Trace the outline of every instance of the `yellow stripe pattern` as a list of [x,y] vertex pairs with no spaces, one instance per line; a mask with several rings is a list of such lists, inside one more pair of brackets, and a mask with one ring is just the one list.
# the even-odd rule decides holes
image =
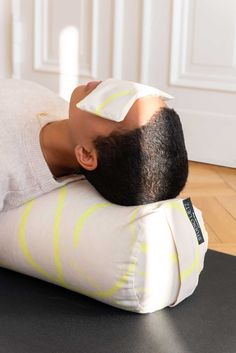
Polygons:
[[111,297],[117,292],[124,287],[129,278],[130,274],[134,272],[136,267],[136,263],[130,263],[127,270],[115,284],[109,289],[102,291],[98,291],[94,293],[95,295],[100,297],[101,298],[107,298]]
[[67,191],[66,186],[64,186],[59,189],[59,195],[57,205],[54,222],[53,233],[53,239],[54,259],[57,273],[58,277],[58,282],[59,280],[60,285],[65,286],[65,281],[63,275],[61,259],[60,250],[60,227],[63,209]]
[[100,104],[96,109],[96,114],[99,115],[102,109],[106,106],[112,101],[120,97],[134,93],[134,90],[123,90],[125,91],[121,91],[117,93],[115,93],[111,95]]
[[[118,290],[122,289],[128,280],[130,276],[130,274],[134,272],[138,263],[134,262],[130,264],[129,265],[127,271],[123,274],[119,280],[109,289],[108,290],[95,292],[96,295],[102,298],[106,298],[110,297],[115,294]],[[129,224],[129,226],[131,230],[131,242],[130,255],[132,251],[137,240],[137,233],[135,223],[137,213],[139,209],[139,207],[138,207],[132,212],[131,217]]]
[[25,207],[24,208],[22,216],[19,227],[19,244],[23,254],[25,257],[27,262],[36,270],[41,274],[51,281],[55,281],[55,278],[47,273],[33,258],[30,253],[26,240],[26,227],[33,204],[35,200],[30,200],[32,201],[27,202]]
[[192,263],[189,268],[180,272],[180,274],[181,282],[182,282],[192,275],[192,273],[196,270],[200,271],[199,270],[199,250],[200,249],[196,248],[195,257]]
[[[45,271],[33,258],[29,250],[26,240],[26,228],[35,200],[29,201],[24,207],[19,226],[19,244],[26,261],[37,271],[51,282],[57,282],[62,286],[72,289],[69,284],[66,285],[63,273],[60,248],[60,230],[67,190],[66,186],[59,188],[58,200],[55,215],[53,229],[53,248],[55,265],[58,277],[56,278]],[[138,262],[134,261],[129,264],[127,269],[112,287],[105,290],[103,290],[80,269],[78,267],[74,261],[69,264],[78,272],[81,277],[85,278],[87,283],[95,289],[92,291],[83,291],[86,295],[103,298],[103,299],[112,297],[117,292],[124,287],[131,275],[136,269]],[[83,227],[88,220],[95,212],[111,205],[112,204],[108,203],[97,203],[91,206],[82,213],[75,225],[73,236],[73,242],[74,248],[78,248],[79,241]],[[139,206],[132,212],[129,224],[131,236],[130,256],[137,241],[136,219]],[[179,274],[182,281],[186,280],[196,269],[200,271],[199,259],[200,255],[198,247],[197,246],[195,257],[191,265]],[[176,209],[185,217],[187,217],[186,213],[181,203],[172,201],[169,205],[172,208]],[[140,251],[147,254],[147,245],[144,240],[140,245]],[[176,253],[170,254],[170,258],[176,265],[178,262],[178,257]],[[144,272],[138,271],[139,276],[145,276]],[[145,289],[139,288],[140,292]]]
[[93,205],[86,210],[80,217],[77,223],[76,224],[74,232],[74,248],[77,248],[78,246],[79,241],[82,229],[84,226],[84,225],[87,220],[92,214],[98,210],[111,205],[110,203],[98,203],[94,205]]
[[[92,296],[103,298],[109,298],[121,289],[122,289],[125,284],[130,276],[131,273],[135,271],[136,267],[136,263],[131,263],[128,267],[127,271],[123,274],[119,280],[109,289],[105,290],[98,289],[98,285],[93,282],[93,287],[95,287],[95,291],[91,292],[86,291],[86,294]],[[97,204],[92,206],[82,214],[78,222],[76,227],[77,231],[74,232],[74,245],[76,248],[78,243],[75,242],[75,236],[80,237],[80,234],[85,222],[92,213],[101,207],[105,207],[112,204]],[[137,233],[135,223],[137,212],[139,208],[137,207],[132,213],[129,225],[131,232],[131,246],[130,253],[132,252],[133,248],[136,243],[137,237]],[[76,266],[76,270],[91,284],[91,280],[84,274],[83,274],[81,269]],[[75,269],[75,265],[73,262],[73,266]]]
[[170,203],[168,203],[168,207],[178,210],[184,217],[184,218],[188,219],[188,217],[183,205],[182,202],[170,201]]

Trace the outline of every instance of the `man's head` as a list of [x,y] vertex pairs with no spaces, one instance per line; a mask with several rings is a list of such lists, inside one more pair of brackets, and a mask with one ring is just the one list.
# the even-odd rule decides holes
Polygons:
[[165,102],[161,98],[153,96],[146,96],[136,100],[128,112],[123,121],[117,122],[105,119],[77,108],[76,104],[94,90],[101,82],[92,82],[85,86],[78,86],[72,94],[70,103],[69,126],[76,157],[81,168],[80,171],[97,190],[102,195],[111,202],[122,205],[136,205],[149,203],[170,198],[176,197],[185,185],[188,173],[188,163],[181,124],[178,116],[174,110],[168,108]]

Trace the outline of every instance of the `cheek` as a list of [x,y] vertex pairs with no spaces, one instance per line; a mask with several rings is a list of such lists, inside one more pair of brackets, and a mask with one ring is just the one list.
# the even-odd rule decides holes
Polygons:
[[72,117],[73,122],[72,127],[74,130],[72,133],[77,137],[77,141],[83,144],[87,143],[95,138],[97,135],[96,125],[94,117],[90,114],[86,112],[80,110],[76,108],[77,110],[76,115],[75,113]]
[[96,116],[90,113],[81,110],[77,108],[72,107],[70,117],[70,126],[71,136],[73,136],[73,142],[83,144],[87,144],[94,140],[97,136],[108,136],[116,128],[118,123],[107,120]]

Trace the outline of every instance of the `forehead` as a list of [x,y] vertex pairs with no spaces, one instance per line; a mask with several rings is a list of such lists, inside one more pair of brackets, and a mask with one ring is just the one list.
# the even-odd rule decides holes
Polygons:
[[136,100],[123,121],[118,124],[123,127],[129,129],[134,129],[142,126],[149,122],[153,115],[161,109],[167,106],[164,100],[163,101],[160,97],[150,96],[146,96]]

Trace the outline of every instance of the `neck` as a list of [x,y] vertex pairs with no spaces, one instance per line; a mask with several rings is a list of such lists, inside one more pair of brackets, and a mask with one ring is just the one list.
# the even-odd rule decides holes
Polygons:
[[60,177],[72,174],[79,171],[80,167],[74,153],[74,148],[70,136],[68,126],[68,119],[57,121],[48,124],[43,127],[40,133],[40,142],[42,151],[45,159],[52,174],[56,177]]

